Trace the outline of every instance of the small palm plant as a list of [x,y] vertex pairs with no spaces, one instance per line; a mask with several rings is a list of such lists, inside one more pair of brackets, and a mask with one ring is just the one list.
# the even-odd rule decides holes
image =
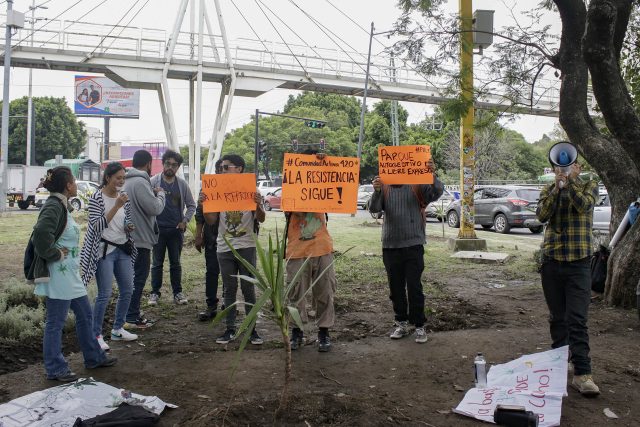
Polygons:
[[[276,231],[276,240],[269,234],[267,247],[263,247],[256,238],[256,254],[261,270],[243,258],[238,253],[229,243],[225,236],[225,241],[235,256],[254,277],[238,275],[240,279],[253,283],[262,293],[239,327],[237,332],[238,336],[244,333],[238,352],[238,357],[249,342],[251,332],[254,328],[260,311],[277,325],[281,334],[286,356],[284,383],[278,408],[274,416],[278,418],[282,415],[288,404],[288,391],[292,375],[292,364],[291,349],[289,337],[289,326],[292,319],[299,328],[303,328],[301,317],[296,307],[290,305],[290,296],[309,260],[305,260],[302,266],[288,284],[285,279],[286,264],[285,255],[285,243],[286,235],[280,240]],[[212,323],[215,324],[222,320],[230,310],[236,310],[237,301],[218,314]],[[308,293],[327,270],[327,267],[310,286]],[[263,310],[269,300],[272,306],[267,309]]]
[[434,204],[434,208],[436,216],[436,217],[442,224],[442,236],[444,239],[445,235],[445,231],[446,213],[446,209],[444,205],[444,201],[441,201],[440,205],[436,204]]

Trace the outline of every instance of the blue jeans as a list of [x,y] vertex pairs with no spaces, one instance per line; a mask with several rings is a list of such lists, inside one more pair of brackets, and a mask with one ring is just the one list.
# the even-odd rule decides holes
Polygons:
[[121,249],[117,248],[103,258],[99,260],[97,265],[96,278],[98,290],[94,306],[93,321],[93,328],[94,336],[102,335],[102,328],[105,312],[110,300],[112,292],[112,286],[114,275],[119,289],[119,296],[116,305],[113,329],[118,330],[124,325],[132,294],[133,286],[133,266],[131,260],[131,256],[126,254]]
[[161,295],[160,289],[162,285],[163,273],[163,268],[165,257],[165,252],[168,252],[170,265],[170,280],[174,296],[182,291],[181,282],[181,274],[182,272],[180,260],[183,243],[184,233],[178,228],[173,229],[161,228],[159,232],[158,241],[153,248],[153,262],[151,270],[151,275],[152,293]]
[[126,319],[128,323],[135,323],[140,317],[140,304],[143,290],[149,274],[150,268],[150,257],[151,249],[137,247],[138,253],[135,261],[134,268],[133,291],[127,312]]
[[65,300],[46,298],[46,318],[43,344],[44,362],[47,378],[51,379],[61,375],[67,374],[70,370],[62,352],[62,331],[70,308],[74,313],[77,338],[84,357],[84,363],[87,368],[96,367],[106,359],[106,355],[100,347],[92,330],[92,311],[87,295],[70,300]]

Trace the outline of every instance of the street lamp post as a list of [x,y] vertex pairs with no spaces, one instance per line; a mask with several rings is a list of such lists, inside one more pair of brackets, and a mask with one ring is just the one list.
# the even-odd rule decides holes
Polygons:
[[[33,126],[34,116],[32,96],[32,68],[29,68],[28,100],[27,119],[27,136],[26,157],[25,166],[30,166],[35,159],[31,158],[33,139]],[[46,6],[36,5],[34,0],[32,0],[32,4],[30,8],[31,14],[31,22],[30,47],[33,47],[34,43],[33,36],[34,38],[34,28],[36,20],[35,16],[35,12],[37,8],[46,9],[48,8]]]
[[371,57],[372,41],[374,36],[377,35],[392,33],[394,31],[392,30],[375,33],[374,30],[374,23],[372,21],[369,41],[367,61],[365,77],[365,84],[364,88],[360,122],[358,143],[357,154],[358,159],[361,159],[364,133],[364,120],[366,108],[370,70]]

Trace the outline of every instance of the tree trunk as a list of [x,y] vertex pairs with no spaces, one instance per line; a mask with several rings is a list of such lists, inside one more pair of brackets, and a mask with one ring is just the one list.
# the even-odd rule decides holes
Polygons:
[[[620,73],[617,59],[621,38],[626,30],[631,0],[619,0],[615,5],[609,0],[592,0],[588,14],[583,0],[554,0],[562,18],[562,32],[560,48],[555,63],[562,73],[562,82],[560,94],[560,122],[570,139],[602,179],[609,192],[612,206],[612,217],[611,232],[616,230],[631,201],[635,200],[640,184],[640,172],[637,165],[636,158],[638,140],[633,140],[640,130],[638,118],[630,105],[630,99]],[[637,252],[633,251],[634,239],[630,236],[619,243],[609,262],[609,276],[607,282],[607,301],[614,305],[631,306],[635,304],[635,289],[640,276],[640,272],[627,257]],[[593,90],[612,137],[606,136],[598,130],[587,109],[587,93],[589,70],[591,74]]]
[[629,229],[624,237],[612,252],[608,262],[608,273],[607,282],[605,290],[605,300],[609,304],[626,308],[632,308],[637,302],[636,291],[640,274],[640,262],[638,262],[638,255],[640,252],[640,221],[636,221],[636,223]]

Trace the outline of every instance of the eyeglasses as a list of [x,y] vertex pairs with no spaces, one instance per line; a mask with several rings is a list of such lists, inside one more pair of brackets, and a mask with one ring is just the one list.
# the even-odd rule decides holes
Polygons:
[[165,161],[164,166],[174,169],[176,169],[181,165],[178,163],[170,162],[166,162]]
[[237,166],[228,164],[223,164],[222,167],[223,170],[227,170],[231,168],[235,169],[240,168],[241,168],[241,166]]

